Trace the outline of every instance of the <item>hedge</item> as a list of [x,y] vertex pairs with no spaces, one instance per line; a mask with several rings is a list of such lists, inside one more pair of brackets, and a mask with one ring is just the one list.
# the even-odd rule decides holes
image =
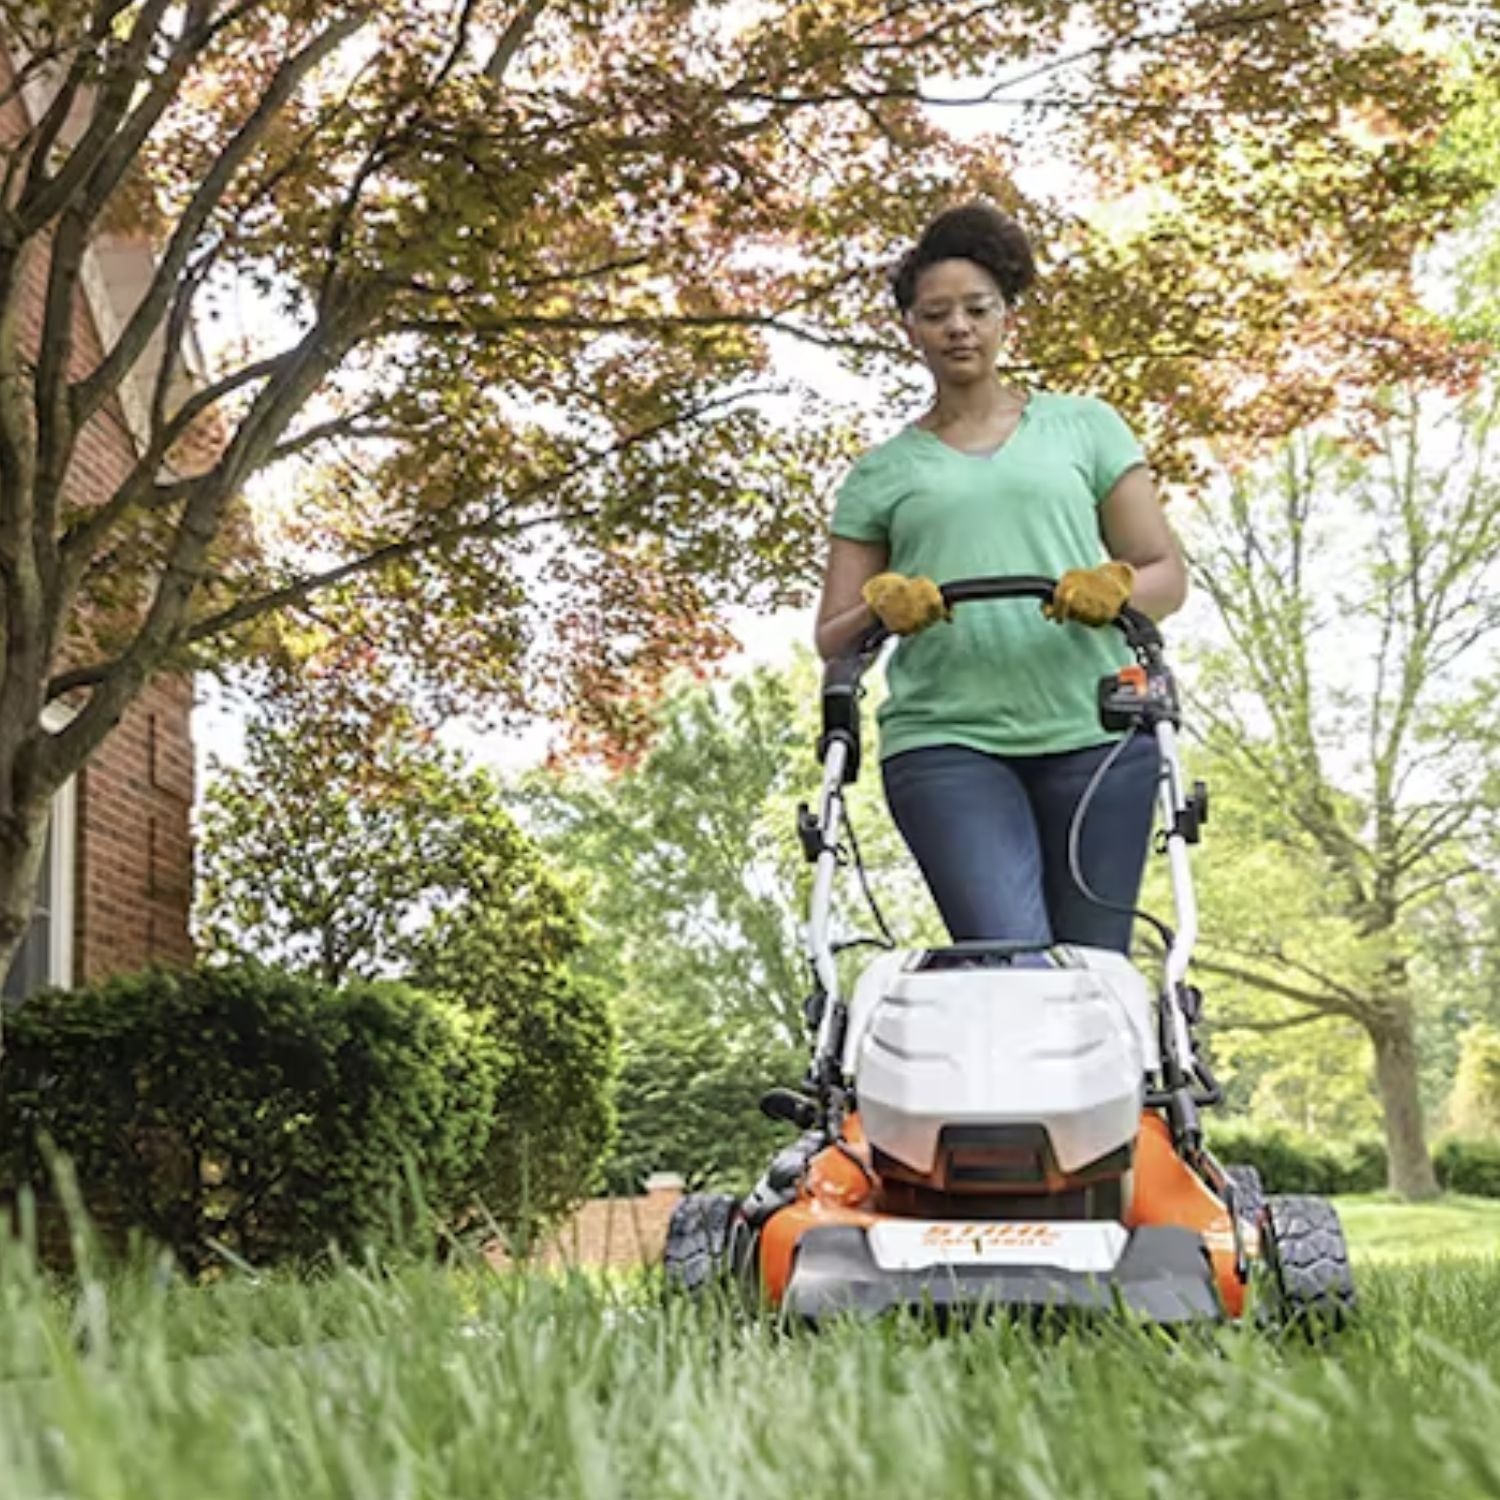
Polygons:
[[[1387,1186],[1387,1154],[1383,1141],[1366,1137],[1334,1146],[1282,1130],[1230,1124],[1210,1130],[1208,1145],[1220,1161],[1255,1166],[1269,1192],[1327,1194],[1380,1192]],[[1500,1143],[1450,1138],[1440,1143],[1433,1155],[1438,1182],[1447,1191],[1472,1195],[1500,1197]]]
[[461,1008],[395,985],[354,985],[338,990],[267,969],[240,968],[179,973],[150,971],[86,989],[40,994],[8,1016],[0,1072],[0,1194],[14,1202],[23,1186],[35,1192],[45,1220],[56,1221],[59,1205],[46,1142],[70,1158],[86,1210],[107,1237],[135,1230],[170,1248],[187,1271],[198,1273],[219,1258],[214,1241],[255,1265],[316,1260],[334,1244],[355,1249],[398,1229],[399,1204],[411,1205],[408,1166],[418,1175],[428,1211],[445,1217],[465,1207],[492,1131],[500,1068],[485,1026]]

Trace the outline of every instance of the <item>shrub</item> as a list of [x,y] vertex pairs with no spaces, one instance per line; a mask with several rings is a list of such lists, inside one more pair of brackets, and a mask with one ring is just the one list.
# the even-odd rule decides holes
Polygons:
[[1434,1154],[1434,1163],[1439,1181],[1445,1190],[1457,1193],[1500,1198],[1500,1142],[1449,1139],[1442,1142]]
[[1388,1153],[1383,1142],[1366,1136],[1353,1142],[1347,1150],[1347,1170],[1344,1177],[1344,1184],[1338,1191],[1354,1193],[1366,1193],[1382,1191],[1387,1187],[1389,1178]]
[[614,1029],[604,996],[555,962],[519,962],[505,924],[471,919],[456,924],[435,923],[419,946],[413,975],[424,990],[445,996],[466,1011],[496,1054],[499,1072],[490,1137],[470,1175],[468,1185],[482,1225],[493,1220],[524,1240],[534,1235],[588,1194],[598,1181],[600,1163],[613,1138],[614,1116],[610,1101],[615,1052]]
[[[1367,1137],[1333,1147],[1278,1129],[1259,1129],[1241,1124],[1228,1124],[1213,1131],[1208,1144],[1221,1162],[1256,1166],[1268,1191],[1284,1193],[1313,1193],[1321,1195],[1376,1192],[1387,1185],[1387,1154],[1383,1142]],[[1440,1185],[1447,1191],[1500,1198],[1500,1142],[1448,1139],[1434,1152],[1434,1164]]]
[[263,968],[247,967],[182,973],[150,971],[86,989],[38,995],[9,1018],[0,1070],[0,1183],[9,1195],[30,1184],[45,1210],[57,1208],[43,1142],[49,1140],[72,1161],[85,1207],[102,1227],[140,1230],[172,1250],[186,1269],[197,1273],[214,1261],[213,1240],[252,1263],[308,1262],[335,1243],[353,1248],[388,1234],[405,1191],[407,1163],[418,1173],[429,1211],[446,1216],[462,1206],[491,1130],[499,1070],[497,1053],[479,1024],[460,1009],[408,988],[367,983],[339,990]]
[[1218,1158],[1227,1163],[1241,1163],[1257,1168],[1268,1191],[1326,1195],[1348,1190],[1343,1186],[1351,1168],[1342,1155],[1323,1145],[1278,1129],[1262,1130],[1230,1125],[1213,1131],[1209,1144]]

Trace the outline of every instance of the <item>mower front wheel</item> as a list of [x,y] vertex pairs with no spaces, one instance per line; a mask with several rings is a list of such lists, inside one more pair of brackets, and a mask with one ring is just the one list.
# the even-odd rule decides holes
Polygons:
[[697,1295],[726,1280],[730,1269],[730,1245],[738,1203],[734,1196],[726,1194],[693,1193],[685,1196],[674,1207],[669,1223],[663,1258],[663,1267],[668,1291]]
[[1296,1333],[1315,1341],[1348,1326],[1356,1311],[1356,1296],[1346,1241],[1335,1208],[1324,1199],[1309,1195],[1273,1195],[1266,1197],[1262,1233],[1262,1250],[1269,1281],[1262,1305],[1262,1320],[1278,1330]]

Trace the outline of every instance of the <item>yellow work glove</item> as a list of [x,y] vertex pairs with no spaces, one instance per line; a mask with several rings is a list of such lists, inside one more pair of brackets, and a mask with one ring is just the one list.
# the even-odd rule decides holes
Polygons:
[[937,585],[926,576],[908,577],[898,573],[886,572],[874,576],[862,588],[862,598],[884,626],[899,636],[914,634],[950,616]]
[[1073,621],[1090,626],[1102,626],[1114,621],[1129,600],[1135,577],[1135,570],[1129,563],[1114,560],[1092,568],[1068,570],[1057,580],[1052,601],[1043,606],[1043,614],[1057,622]]

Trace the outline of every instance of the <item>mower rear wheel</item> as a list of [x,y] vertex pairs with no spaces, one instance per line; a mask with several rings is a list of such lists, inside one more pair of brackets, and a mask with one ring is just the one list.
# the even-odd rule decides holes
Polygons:
[[1298,1333],[1314,1341],[1348,1326],[1356,1311],[1356,1296],[1346,1241],[1336,1211],[1327,1200],[1309,1195],[1271,1195],[1266,1199],[1262,1233],[1263,1260],[1269,1273],[1261,1319],[1279,1330]]
[[1236,1214],[1242,1219],[1258,1227],[1265,1215],[1267,1198],[1259,1171],[1253,1166],[1236,1164],[1223,1166],[1224,1175],[1233,1185]]
[[668,1289],[696,1296],[725,1281],[730,1269],[730,1241],[739,1200],[728,1194],[693,1193],[685,1196],[674,1207],[669,1223],[663,1258],[663,1267]]

